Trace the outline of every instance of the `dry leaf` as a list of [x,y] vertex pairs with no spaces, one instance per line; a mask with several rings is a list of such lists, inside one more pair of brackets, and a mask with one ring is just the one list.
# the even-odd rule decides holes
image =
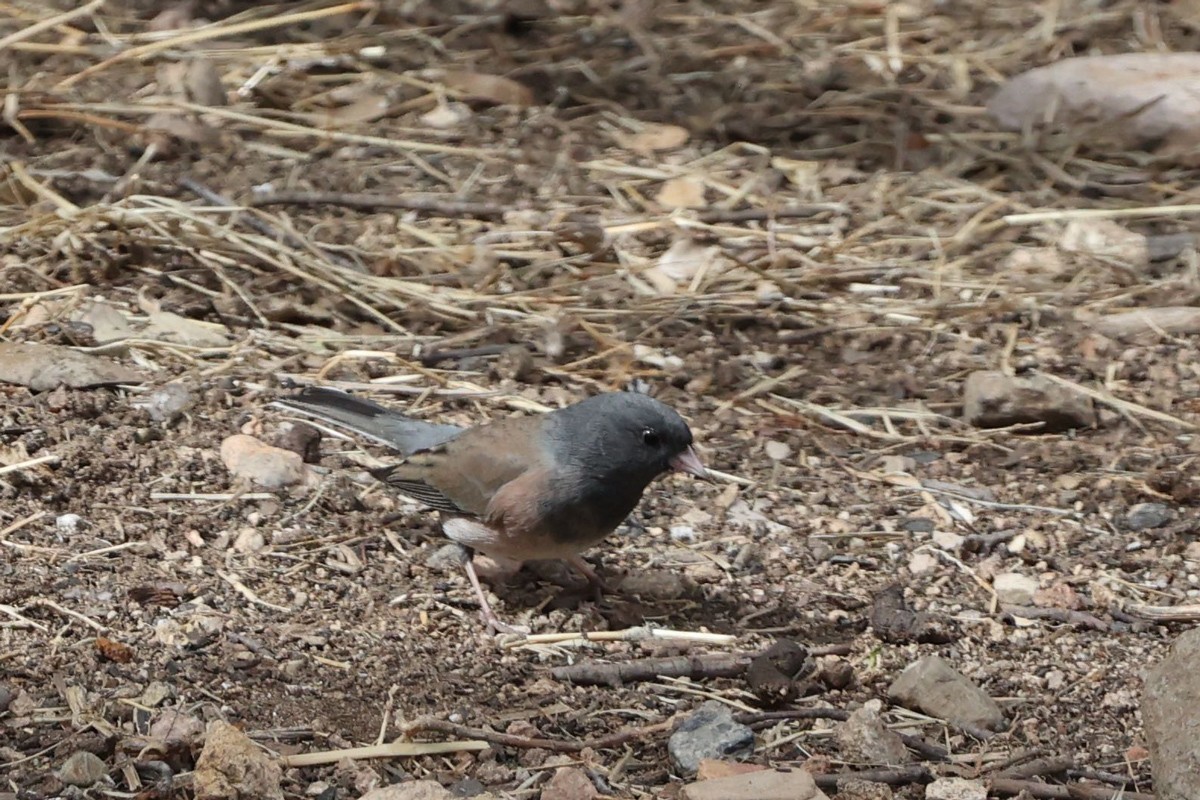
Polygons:
[[705,186],[702,180],[693,176],[684,176],[665,181],[656,197],[657,202],[661,205],[668,208],[701,208],[705,206]]
[[988,112],[1001,128],[1020,130],[1049,122],[1091,126],[1093,135],[1134,144],[1148,140],[1197,134],[1200,130],[1200,53],[1128,53],[1067,59],[1020,75],[1008,82],[988,103]]
[[690,135],[687,129],[673,125],[648,125],[641,131],[634,134],[619,134],[615,137],[621,147],[643,154],[674,149],[680,147],[688,141]]
[[528,107],[534,104],[533,95],[531,90],[519,82],[504,77],[470,72],[447,72],[441,79],[446,86],[464,95],[469,99],[483,101],[501,105],[512,105],[520,107]]

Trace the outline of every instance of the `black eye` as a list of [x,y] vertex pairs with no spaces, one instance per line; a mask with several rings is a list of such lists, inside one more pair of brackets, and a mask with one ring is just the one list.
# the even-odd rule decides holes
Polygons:
[[641,433],[642,440],[645,445],[656,448],[662,443],[659,435],[654,429],[646,429]]

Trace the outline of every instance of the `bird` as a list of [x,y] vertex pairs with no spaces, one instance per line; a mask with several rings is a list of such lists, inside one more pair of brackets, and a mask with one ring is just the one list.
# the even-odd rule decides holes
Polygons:
[[579,554],[610,535],[634,510],[650,483],[669,472],[683,472],[707,481],[711,478],[694,446],[692,430],[675,410],[643,393],[623,391],[601,393],[541,415],[503,418],[466,428],[416,419],[364,398],[332,388],[310,386],[271,405],[383,445],[399,453],[399,460],[370,471],[374,478],[440,513],[443,534],[461,546],[465,571],[480,604],[481,615],[490,632],[521,633],[500,620],[490,606],[471,560],[475,551],[507,562],[562,558],[600,588],[604,583]]

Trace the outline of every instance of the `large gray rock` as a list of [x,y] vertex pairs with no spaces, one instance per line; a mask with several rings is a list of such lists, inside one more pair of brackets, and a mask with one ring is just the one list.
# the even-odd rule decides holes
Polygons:
[[889,697],[900,704],[961,726],[993,731],[1002,729],[1006,723],[1000,708],[984,691],[937,656],[927,656],[910,665],[893,683],[889,689]]
[[734,721],[729,707],[716,701],[708,701],[688,717],[669,738],[668,751],[672,761],[681,774],[692,776],[698,770],[701,759],[719,759],[750,752],[754,744],[754,733],[750,728]]
[[1159,800],[1194,800],[1200,797],[1200,669],[1200,629],[1193,629],[1179,636],[1166,657],[1146,674],[1141,712],[1151,758],[1156,794]]
[[1059,432],[1075,428],[1083,428],[1095,426],[1097,419],[1091,399],[1040,376],[1021,378],[1010,376],[998,371],[976,371],[969,375],[964,386],[963,401],[963,417],[966,422],[980,428],[996,428],[1019,424],[1043,423],[1037,432]]

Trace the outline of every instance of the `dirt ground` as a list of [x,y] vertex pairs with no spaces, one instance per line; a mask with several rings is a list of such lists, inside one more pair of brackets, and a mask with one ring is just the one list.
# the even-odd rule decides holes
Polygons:
[[[42,391],[0,383],[0,466],[54,458],[0,475],[0,796],[51,797],[65,791],[56,771],[72,752],[93,751],[111,768],[112,788],[90,796],[189,797],[194,750],[147,756],[144,735],[163,707],[235,723],[275,753],[317,752],[393,739],[420,717],[577,743],[666,721],[713,696],[753,711],[821,707],[848,710],[876,697],[917,657],[935,652],[997,699],[1012,724],[989,740],[887,703],[886,721],[951,753],[893,791],[917,799],[930,776],[981,778],[1026,759],[1060,757],[1072,765],[1047,781],[1153,791],[1138,713],[1142,671],[1165,651],[1174,629],[1123,612],[1124,603],[1175,604],[1193,598],[1199,360],[1188,336],[1118,342],[1096,334],[1090,316],[1135,306],[1186,305],[1200,296],[1191,250],[1142,269],[1081,255],[1020,269],[1009,254],[1052,250],[1063,224],[1009,225],[1003,215],[1042,209],[1098,208],[1181,201],[1187,182],[1136,159],[995,132],[980,109],[1002,78],[1076,52],[1192,47],[1195,34],[1157,3],[1063,4],[1049,21],[1037,3],[833,3],[733,0],[616,4],[596,0],[391,2],[155,49],[148,25],[168,4],[112,0],[7,52],[8,127],[0,126],[0,340],[75,347],[140,371],[144,383]],[[638,379],[689,419],[715,482],[671,477],[653,486],[630,522],[588,558],[621,588],[601,601],[547,564],[494,584],[497,611],[539,633],[655,627],[736,635],[730,647],[662,641],[508,645],[486,636],[464,575],[428,560],[442,544],[433,517],[366,480],[347,443],[326,440],[319,483],[270,491],[236,482],[219,458],[221,441],[242,429],[276,442],[285,416],[266,407],[290,379],[359,389],[425,417],[463,423],[554,406]],[[579,687],[553,678],[549,670],[578,661],[760,651],[781,638],[841,651],[854,679],[772,707],[737,676]],[[535,797],[562,754],[501,744],[483,752],[287,769],[287,796],[347,797],[411,774],[511,797]],[[965,376],[981,368],[1047,374],[1098,393],[1096,426],[1059,433],[975,429],[960,420]],[[680,789],[661,730],[566,756],[615,797],[669,797]],[[760,726],[753,762],[827,773],[872,768],[843,753],[830,720],[787,719]],[[886,641],[869,622],[880,591],[898,581],[907,605],[939,619],[938,642]],[[318,11],[333,3],[258,4],[199,1],[182,20],[253,21]],[[1009,572],[1036,578],[1045,619],[1014,615],[998,605],[992,579]],[[375,203],[296,201],[234,211],[266,191],[373,194]],[[174,381],[187,389],[183,413],[156,420],[144,406],[153,391]],[[0,19],[2,37],[76,3],[15,3],[26,15]],[[1128,511],[1150,501],[1174,512],[1163,525],[1131,531]],[[138,332],[106,342],[97,336],[98,302]],[[231,104],[202,112],[204,75],[217,76]],[[1184,222],[1130,223],[1153,235],[1187,230]]]

